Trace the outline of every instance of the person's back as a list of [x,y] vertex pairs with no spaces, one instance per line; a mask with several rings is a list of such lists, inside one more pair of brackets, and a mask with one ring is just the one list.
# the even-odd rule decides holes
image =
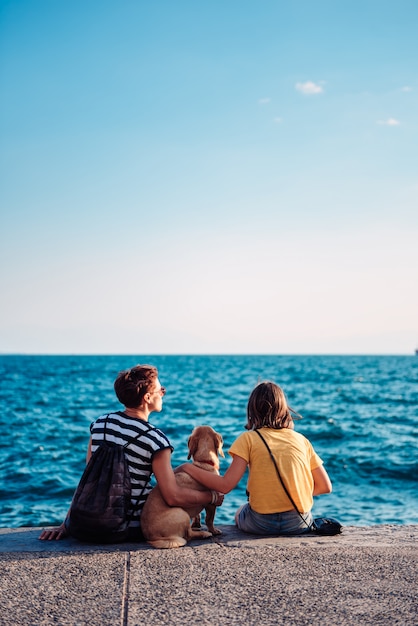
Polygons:
[[[281,475],[287,487],[300,511],[310,511],[313,505],[313,482],[312,471],[322,465],[322,461],[316,453],[308,440],[301,434],[290,428],[275,429],[263,427],[261,432],[275,458]],[[249,505],[260,514],[279,513],[292,510],[293,506],[282,487],[269,454],[264,444],[255,431],[247,431],[238,437],[229,450],[232,455],[237,455],[247,460],[249,468],[249,475],[247,489],[249,493]]]
[[104,438],[105,422],[106,424],[106,440],[112,443],[125,446],[125,456],[127,460],[131,482],[131,520],[129,524],[129,528],[138,528],[140,524],[139,520],[143,506],[148,495],[151,490],[152,460],[155,451],[167,447],[171,447],[167,438],[162,432],[147,422],[129,416],[121,410],[100,417],[90,426],[91,438],[91,452],[94,453]]

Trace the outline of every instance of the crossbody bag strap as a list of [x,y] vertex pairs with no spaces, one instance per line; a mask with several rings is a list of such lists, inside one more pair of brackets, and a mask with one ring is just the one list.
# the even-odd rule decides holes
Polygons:
[[[131,437],[130,441],[127,441],[124,445],[123,443],[123,448],[125,449],[130,445],[138,440],[145,434],[151,431],[156,429],[155,427],[145,422],[146,430],[143,432],[138,433],[135,437]],[[118,415],[124,417],[130,417],[127,414],[122,411],[117,411],[113,414]]]
[[[129,522],[131,521],[136,510],[138,509],[140,500],[145,490],[147,484],[146,482],[140,493],[137,497],[134,505],[130,507],[131,511],[127,517]],[[103,441],[107,441],[106,438],[106,433],[109,417],[111,415],[110,413],[105,416],[103,436]],[[122,445],[124,452],[128,445],[134,441],[139,440],[144,433],[139,433],[133,440]],[[147,432],[154,429],[154,427],[147,425],[148,427]],[[115,412],[119,415],[125,415],[121,412]]]
[[269,453],[271,459],[273,463],[279,480],[286,494],[292,505],[303,521],[310,529],[310,526],[301,513],[298,509],[284,482],[279,471],[275,458],[271,450],[266,441],[259,431],[256,429],[254,432],[260,437]]
[[[129,521],[131,521],[132,520],[135,513],[139,508],[140,501],[147,486],[147,482],[145,482],[145,484],[142,489],[140,493],[137,497],[135,501],[135,503],[131,508],[131,512],[128,517]],[[139,433],[134,439],[134,440],[125,444],[124,448],[127,448],[129,444],[140,439],[144,433]],[[148,425],[148,430],[145,432],[150,432],[151,430],[155,430],[155,428],[151,426]]]
[[106,431],[108,420],[110,414],[107,414],[104,423],[103,440],[106,441]]

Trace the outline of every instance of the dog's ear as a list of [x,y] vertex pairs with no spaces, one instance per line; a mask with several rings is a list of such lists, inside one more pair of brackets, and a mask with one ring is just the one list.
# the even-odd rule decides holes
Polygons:
[[225,456],[222,448],[223,444],[223,440],[222,436],[218,433],[216,433],[216,436],[215,443],[218,454],[224,458],[225,458]]
[[187,459],[191,459],[196,452],[197,450],[198,444],[197,437],[196,437],[193,432],[188,439],[188,443],[189,453]]

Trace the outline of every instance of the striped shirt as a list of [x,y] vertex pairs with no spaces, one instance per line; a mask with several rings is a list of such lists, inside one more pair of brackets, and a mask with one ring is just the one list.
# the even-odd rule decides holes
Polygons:
[[106,441],[122,445],[128,444],[125,448],[125,454],[128,464],[132,488],[131,495],[131,502],[134,512],[129,527],[138,527],[141,512],[146,499],[151,489],[152,461],[155,454],[160,451],[166,449],[174,450],[168,439],[161,431],[143,420],[129,417],[120,410],[100,417],[90,425],[90,429],[92,440],[91,450],[93,454],[98,446],[104,439],[104,427],[106,421]]

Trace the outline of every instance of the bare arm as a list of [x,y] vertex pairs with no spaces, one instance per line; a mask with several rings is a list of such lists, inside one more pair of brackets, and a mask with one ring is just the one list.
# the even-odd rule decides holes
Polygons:
[[228,493],[238,484],[245,472],[247,465],[246,460],[234,454],[231,464],[223,476],[208,472],[191,464],[185,464],[180,468],[186,472],[207,488],[219,491],[223,493]]
[[329,477],[324,467],[322,465],[311,471],[314,481],[314,485],[313,496],[317,495],[324,494],[332,492],[332,485]]
[[[181,487],[177,484],[171,464],[171,451],[168,449],[163,449],[154,456],[152,463],[152,468],[162,495],[164,499],[169,506],[183,506],[185,507],[197,505],[206,505],[212,502],[212,495],[211,491],[199,491],[187,488]],[[221,505],[224,497],[220,495],[217,502],[217,506]]]
[[88,448],[86,456],[86,464],[88,463],[91,457],[92,451],[91,452],[92,442],[92,437],[90,437],[89,441]]

